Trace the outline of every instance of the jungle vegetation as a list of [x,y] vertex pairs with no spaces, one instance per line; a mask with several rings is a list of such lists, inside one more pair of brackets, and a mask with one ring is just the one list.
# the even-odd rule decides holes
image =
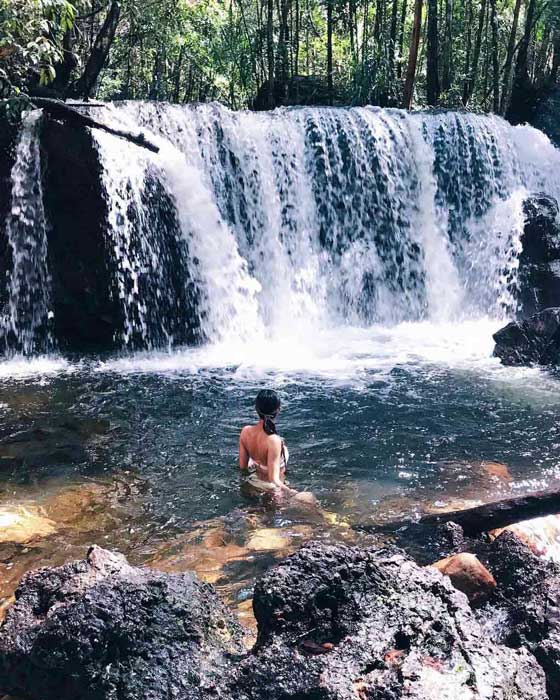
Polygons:
[[383,106],[439,106],[490,111],[523,119],[538,99],[557,83],[560,63],[560,0],[0,0],[0,89],[2,98],[25,94],[78,98],[167,100],[179,103],[217,100],[233,108],[270,108],[284,104],[373,104]]

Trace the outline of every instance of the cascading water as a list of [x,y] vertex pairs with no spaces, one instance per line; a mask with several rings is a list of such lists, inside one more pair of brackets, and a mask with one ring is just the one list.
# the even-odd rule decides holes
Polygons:
[[[407,321],[455,322],[484,317],[503,318],[515,312],[518,257],[523,223],[523,202],[528,192],[541,190],[559,196],[558,153],[543,134],[529,127],[513,128],[500,118],[456,113],[425,114],[373,108],[323,108],[281,109],[271,113],[233,112],[217,105],[179,106],[134,102],[109,105],[96,109],[96,118],[135,131],[147,131],[160,148],[157,155],[103,132],[93,132],[102,168],[102,182],[107,202],[107,240],[122,319],[119,341],[123,347],[164,347],[191,340],[236,342],[241,339],[308,339],[321,329],[390,325]],[[8,317],[4,325],[26,353],[47,348],[48,278],[44,213],[41,204],[37,115],[31,115],[22,132],[13,174],[12,212],[7,226],[14,257]]]
[[[177,208],[177,218],[190,254],[203,336],[212,341],[259,335],[276,338],[326,326],[384,324],[415,320],[455,321],[483,316],[502,317],[514,311],[517,260],[523,223],[522,204],[528,190],[545,189],[554,195],[559,189],[551,167],[546,168],[542,158],[558,162],[557,153],[541,133],[529,128],[515,129],[499,118],[449,113],[433,115],[367,108],[337,109],[286,109],[267,114],[236,113],[215,105],[183,107],[127,102],[111,109],[106,118],[149,130],[159,138],[160,154],[147,156],[104,136],[97,141],[108,172],[113,172],[114,149],[128,148],[136,172],[145,171],[148,158],[157,170]],[[107,182],[109,200],[118,201],[123,191]],[[138,188],[133,185],[129,202]]]
[[2,319],[2,329],[6,348],[10,351],[17,351],[27,355],[47,351],[53,346],[50,330],[49,293],[50,283],[47,259],[47,229],[43,201],[40,150],[40,134],[42,113],[36,110],[28,113],[24,118],[11,173],[12,190],[10,208],[6,223],[6,233],[12,257],[12,266],[7,287],[7,306]]

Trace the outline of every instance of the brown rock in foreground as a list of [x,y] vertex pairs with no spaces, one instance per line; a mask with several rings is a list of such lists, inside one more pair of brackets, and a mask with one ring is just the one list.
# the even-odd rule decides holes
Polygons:
[[434,563],[432,566],[450,579],[453,586],[465,594],[471,602],[479,601],[490,595],[496,587],[496,582],[493,576],[474,554],[463,552],[446,558]]

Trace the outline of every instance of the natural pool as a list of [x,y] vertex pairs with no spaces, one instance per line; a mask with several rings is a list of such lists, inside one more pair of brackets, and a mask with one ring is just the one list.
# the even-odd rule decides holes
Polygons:
[[[393,327],[339,328],[318,333],[304,343],[296,338],[224,347],[217,345],[168,353],[82,359],[54,357],[0,364],[1,437],[0,448],[1,596],[8,597],[25,569],[82,557],[86,546],[94,542],[123,551],[134,562],[149,562],[168,569],[192,568],[219,587],[246,615],[252,580],[261,571],[310,536],[350,540],[360,537],[351,525],[454,507],[551,486],[560,477],[560,438],[557,423],[560,394],[555,376],[539,370],[503,368],[492,356],[491,334],[500,322],[485,320],[452,324],[410,323]],[[240,490],[236,458],[238,430],[253,418],[252,402],[261,386],[274,386],[284,399],[278,427],[291,448],[290,481],[298,488],[314,491],[323,511],[271,510],[247,499]]]

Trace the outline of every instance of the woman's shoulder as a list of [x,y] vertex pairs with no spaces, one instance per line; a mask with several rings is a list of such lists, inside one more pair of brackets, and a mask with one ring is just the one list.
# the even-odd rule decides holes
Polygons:
[[250,425],[246,425],[241,429],[240,434],[240,438],[242,438],[250,434],[251,433],[254,426]]
[[271,446],[277,447],[279,448],[281,447],[283,443],[283,439],[277,434],[270,434],[272,435],[267,435],[267,443]]

